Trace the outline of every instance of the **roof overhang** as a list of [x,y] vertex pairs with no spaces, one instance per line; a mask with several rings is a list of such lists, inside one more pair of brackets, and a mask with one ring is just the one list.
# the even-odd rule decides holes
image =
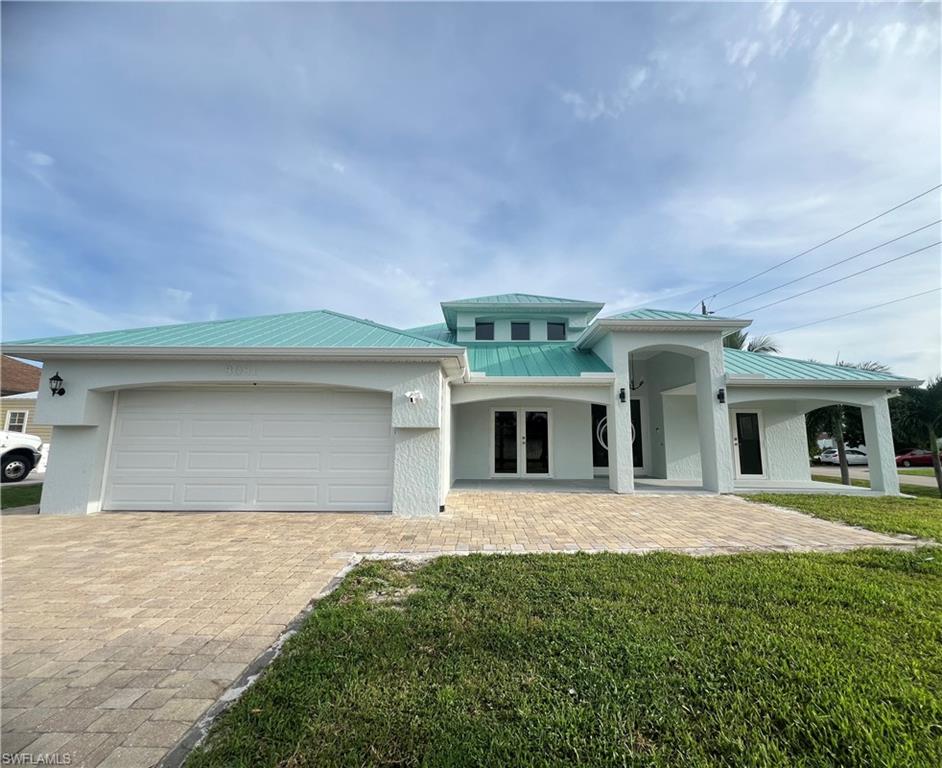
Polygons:
[[604,333],[615,331],[638,332],[680,332],[687,331],[720,333],[724,335],[748,327],[752,320],[718,320],[714,319],[694,320],[624,320],[603,318],[593,321],[574,343],[575,348],[590,348]]
[[570,385],[582,385],[606,387],[611,385],[615,378],[615,373],[584,373],[578,376],[488,376],[484,373],[471,371],[468,383],[475,384],[500,385],[521,385],[547,386]]
[[44,361],[50,359],[170,359],[193,360],[212,358],[245,358],[279,360],[313,359],[372,360],[382,359],[423,361],[453,359],[459,360],[466,368],[467,362],[465,347],[366,347],[332,348],[328,347],[308,348],[273,347],[183,347],[103,346],[41,345],[8,345],[3,348],[4,353],[36,361]]
[[891,390],[920,386],[924,381],[915,379],[870,380],[812,379],[776,379],[763,377],[741,376],[727,374],[726,386],[786,388],[865,388]]

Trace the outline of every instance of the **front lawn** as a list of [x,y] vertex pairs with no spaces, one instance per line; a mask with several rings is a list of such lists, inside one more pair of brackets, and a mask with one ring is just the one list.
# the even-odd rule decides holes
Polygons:
[[[906,494],[923,498],[929,498],[937,500],[941,500],[937,487],[901,483],[900,488],[901,492]],[[840,477],[827,475],[816,475],[812,474],[812,480],[816,481],[840,484],[841,480]],[[870,488],[870,481],[866,479],[855,478],[851,478],[851,482],[852,486]]]
[[358,566],[332,595],[322,601],[264,676],[215,724],[206,743],[189,757],[188,767],[412,766],[937,766],[942,764],[942,557],[931,548],[912,552],[870,550],[843,554],[764,554],[698,558],[662,553],[643,556],[606,554],[442,557],[423,567],[373,562]]
[[914,475],[932,477],[934,476],[934,470],[931,468],[902,468],[898,469],[898,474],[910,475]]
[[6,509],[6,508],[30,505],[39,503],[41,498],[42,488],[42,484],[37,484],[25,486],[7,483],[0,486],[0,508]]
[[[936,492],[934,497],[909,499],[900,497],[850,496],[822,494],[761,494],[747,496],[751,500],[793,508],[817,517],[863,527],[876,531],[893,534],[902,533],[942,542],[942,502]],[[824,478],[814,477],[818,481]]]

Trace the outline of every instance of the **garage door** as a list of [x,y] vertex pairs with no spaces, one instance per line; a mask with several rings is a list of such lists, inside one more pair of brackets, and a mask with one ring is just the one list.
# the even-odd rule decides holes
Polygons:
[[392,440],[390,396],[378,393],[267,387],[130,390],[120,392],[105,483],[104,509],[114,510],[195,510],[384,511],[392,508]]

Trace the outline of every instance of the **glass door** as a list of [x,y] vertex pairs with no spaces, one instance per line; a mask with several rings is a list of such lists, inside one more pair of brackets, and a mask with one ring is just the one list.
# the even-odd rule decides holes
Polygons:
[[517,416],[517,410],[502,410],[494,412],[494,461],[493,470],[496,475],[514,475],[518,474],[517,461],[518,453]]
[[494,476],[549,476],[551,471],[550,454],[550,414],[548,410],[530,410],[520,409],[493,410],[493,459],[492,470]]
[[737,467],[740,476],[764,476],[764,471],[761,441],[761,430],[758,412],[735,412],[735,436]]
[[547,411],[525,411],[525,425],[524,446],[526,459],[525,474],[530,475],[546,475],[550,474],[549,457],[549,416]]

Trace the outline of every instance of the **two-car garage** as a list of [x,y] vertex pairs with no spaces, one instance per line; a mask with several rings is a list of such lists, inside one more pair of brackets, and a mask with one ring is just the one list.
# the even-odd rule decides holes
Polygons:
[[118,391],[106,461],[103,510],[157,510],[388,511],[392,508],[393,441],[390,397],[389,393],[286,386],[150,388]]

